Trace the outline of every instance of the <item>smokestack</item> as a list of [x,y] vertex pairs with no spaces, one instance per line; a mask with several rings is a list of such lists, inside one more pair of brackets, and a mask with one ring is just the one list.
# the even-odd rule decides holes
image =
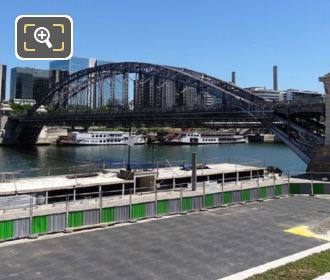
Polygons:
[[232,73],[232,77],[231,82],[234,84],[236,84],[236,73],[234,70]]
[[278,66],[274,65],[276,66],[273,66],[273,89],[277,91],[278,89]]

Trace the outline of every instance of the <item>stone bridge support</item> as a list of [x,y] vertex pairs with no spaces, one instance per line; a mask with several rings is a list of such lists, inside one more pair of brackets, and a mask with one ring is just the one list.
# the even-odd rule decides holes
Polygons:
[[[325,93],[326,93],[325,100],[325,143],[324,147],[321,148],[316,151],[308,167],[307,171],[312,172],[330,172],[330,73],[318,79],[324,83]],[[329,177],[330,179],[330,175],[329,173]]]

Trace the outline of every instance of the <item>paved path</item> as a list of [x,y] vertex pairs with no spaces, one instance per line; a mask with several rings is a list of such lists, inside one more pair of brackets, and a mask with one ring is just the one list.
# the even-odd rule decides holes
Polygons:
[[329,280],[330,278],[330,273],[327,273],[314,279],[315,280]]
[[330,210],[330,204],[328,200],[310,197],[292,197],[282,199],[227,208],[158,220],[145,223],[139,223],[121,227],[115,227],[54,238],[12,245],[0,248],[0,279],[57,279],[97,280],[102,279],[177,279],[216,279],[293,254],[321,244],[325,242],[284,232],[284,230],[301,224],[310,225],[329,216]]

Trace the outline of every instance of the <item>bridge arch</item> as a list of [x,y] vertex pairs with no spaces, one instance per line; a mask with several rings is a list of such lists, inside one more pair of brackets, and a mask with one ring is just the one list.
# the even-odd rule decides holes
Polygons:
[[57,83],[50,91],[47,96],[35,105],[32,109],[30,113],[34,113],[42,104],[50,104],[56,109],[66,106],[68,101],[80,93],[88,88],[96,88],[101,87],[105,80],[110,79],[118,75],[123,75],[132,74],[143,75],[147,77],[156,77],[166,81],[174,81],[184,86],[195,88],[204,93],[205,92],[215,95],[219,93],[223,94],[233,102],[237,102],[249,104],[253,104],[257,102],[264,102],[264,99],[236,85],[211,76],[206,74],[188,69],[148,63],[130,62],[121,62],[117,63],[111,63],[97,66],[92,68],[88,68],[74,73],[69,76],[63,81]]
[[[285,115],[278,112],[275,105],[266,101],[261,97],[250,92],[236,85],[200,72],[180,67],[177,67],[147,63],[135,62],[119,62],[101,65],[76,72],[67,77],[64,81],[57,83],[50,91],[45,98],[36,104],[28,114],[20,119],[21,124],[34,122],[40,125],[54,119],[54,113],[70,106],[70,102],[81,95],[87,99],[90,98],[94,101],[89,103],[85,107],[91,110],[95,109],[97,101],[101,107],[104,90],[102,90],[107,79],[112,79],[118,75],[122,75],[125,79],[129,79],[129,75],[133,74],[163,81],[171,81],[182,86],[194,88],[203,93],[201,94],[221,95],[225,102],[257,120],[270,129],[279,138],[291,148],[304,162],[308,164],[317,150],[324,145],[324,138],[317,133],[291,120],[289,114]],[[146,119],[146,115],[138,115],[139,108],[135,105],[134,110],[128,110],[128,83],[124,81],[122,98],[123,102],[121,111],[109,112],[108,118],[118,118],[118,114],[122,114],[123,117],[129,116],[131,119],[134,112],[134,118],[142,118]],[[52,109],[53,114],[49,117],[45,116],[41,119],[36,116],[37,109],[44,104],[48,104]],[[212,120],[216,118],[216,110],[209,112],[204,112],[203,118]],[[173,120],[178,112],[174,112],[167,115],[163,115],[162,120],[169,117]],[[206,111],[210,108],[201,108]],[[93,87],[94,91],[89,90]],[[95,95],[96,89],[98,96]],[[91,91],[95,96],[92,97]]]

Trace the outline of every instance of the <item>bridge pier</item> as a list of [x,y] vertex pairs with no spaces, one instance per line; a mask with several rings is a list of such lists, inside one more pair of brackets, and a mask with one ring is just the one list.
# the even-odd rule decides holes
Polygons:
[[307,168],[307,172],[324,173],[328,173],[329,171],[329,178],[330,176],[330,146],[328,145],[329,146],[322,147],[317,150],[311,160]]
[[[325,138],[324,147],[319,148],[312,157],[311,161],[308,166],[307,171],[310,172],[318,172],[322,173],[326,172],[330,172],[330,73],[318,79],[324,83],[325,93],[326,93],[325,98]],[[330,173],[329,176],[330,178]]]

